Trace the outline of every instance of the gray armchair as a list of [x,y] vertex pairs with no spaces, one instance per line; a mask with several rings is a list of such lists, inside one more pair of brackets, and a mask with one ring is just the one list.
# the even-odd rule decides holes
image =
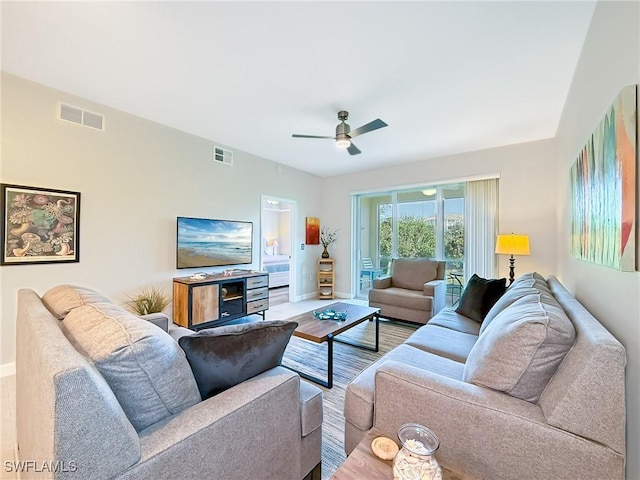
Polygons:
[[422,324],[426,324],[428,320],[445,306],[446,296],[446,283],[444,279],[446,265],[445,261],[435,261],[419,258],[400,258],[393,259],[390,269],[391,275],[374,279],[372,288],[369,292],[369,306],[379,308],[382,317]]

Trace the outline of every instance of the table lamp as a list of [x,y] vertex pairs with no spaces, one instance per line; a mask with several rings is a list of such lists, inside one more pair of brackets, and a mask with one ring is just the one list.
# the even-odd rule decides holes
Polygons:
[[510,260],[509,286],[513,283],[514,279],[515,263],[514,255],[529,255],[530,253],[528,235],[503,234],[505,235],[498,235],[497,238],[495,252],[497,254],[510,254]]
[[274,239],[267,241],[266,246],[271,249],[271,255],[276,255],[276,253],[278,245],[278,241]]

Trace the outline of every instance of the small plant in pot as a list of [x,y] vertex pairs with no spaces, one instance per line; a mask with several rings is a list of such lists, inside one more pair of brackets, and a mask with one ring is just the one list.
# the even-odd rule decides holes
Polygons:
[[322,245],[323,245],[324,249],[322,253],[322,258],[329,258],[330,256],[327,248],[333,243],[337,240],[337,234],[338,230],[331,231],[326,227],[321,228],[320,241]]
[[133,296],[129,297],[127,304],[132,311],[139,315],[146,315],[152,313],[161,313],[171,302],[171,298],[162,290],[156,287],[150,287],[143,290],[139,293]]

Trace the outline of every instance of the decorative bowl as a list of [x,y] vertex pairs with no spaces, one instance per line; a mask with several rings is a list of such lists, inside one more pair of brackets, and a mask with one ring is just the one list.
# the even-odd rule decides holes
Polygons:
[[313,313],[314,317],[320,320],[336,320],[343,321],[347,319],[347,311],[340,311],[336,312],[335,310],[331,309],[327,309],[323,311],[319,311],[315,310],[311,313]]

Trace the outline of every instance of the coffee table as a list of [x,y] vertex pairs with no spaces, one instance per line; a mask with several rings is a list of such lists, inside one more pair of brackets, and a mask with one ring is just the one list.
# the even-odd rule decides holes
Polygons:
[[[343,321],[339,320],[320,320],[313,315],[313,311],[303,313],[287,319],[299,323],[292,335],[317,343],[327,343],[328,350],[327,380],[310,375],[290,367],[286,367],[297,372],[301,377],[319,384],[327,388],[333,388],[333,342],[337,342],[376,352],[379,350],[379,309],[341,302],[337,302],[316,310],[321,311],[329,309],[347,312],[347,319]],[[334,337],[367,320],[375,320],[375,346],[369,346]]]

